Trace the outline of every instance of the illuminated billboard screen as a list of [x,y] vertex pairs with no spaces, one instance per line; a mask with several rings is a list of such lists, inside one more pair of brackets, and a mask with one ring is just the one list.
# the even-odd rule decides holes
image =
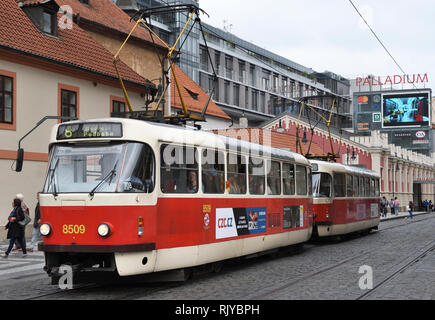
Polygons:
[[382,103],[383,128],[402,127],[422,127],[431,125],[429,116],[430,112],[430,96],[429,92],[424,92],[420,93],[416,93],[383,95],[382,99],[383,105]]

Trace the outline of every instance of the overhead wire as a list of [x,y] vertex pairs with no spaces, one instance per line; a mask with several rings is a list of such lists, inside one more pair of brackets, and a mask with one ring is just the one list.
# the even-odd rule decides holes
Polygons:
[[[402,67],[401,67],[397,61],[390,52],[384,44],[379,37],[375,32],[355,5],[352,0],[348,0],[353,7],[372,33],[380,44],[390,57],[403,74],[404,75],[406,75],[406,73]],[[416,87],[413,83],[414,88],[416,88]]]

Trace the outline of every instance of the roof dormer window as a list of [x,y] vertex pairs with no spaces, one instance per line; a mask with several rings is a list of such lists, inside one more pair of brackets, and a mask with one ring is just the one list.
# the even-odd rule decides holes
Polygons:
[[22,1],[17,3],[23,10],[34,24],[44,34],[53,36],[58,37],[57,18],[57,14],[59,7],[55,1],[51,0],[42,0],[44,1],[32,2],[26,2]]
[[48,34],[50,34],[56,36],[57,34],[57,27],[56,29],[57,21],[57,15],[49,10],[44,10],[42,13],[42,20],[41,18],[42,26],[42,31]]

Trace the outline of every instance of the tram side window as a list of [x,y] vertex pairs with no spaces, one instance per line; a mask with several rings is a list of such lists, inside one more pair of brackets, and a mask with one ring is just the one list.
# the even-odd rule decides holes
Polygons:
[[297,165],[296,168],[296,187],[297,195],[306,195],[307,193],[307,171],[305,167]]
[[358,176],[354,176],[353,179],[353,186],[355,194],[355,197],[359,197],[360,196],[359,189],[359,178]]
[[353,183],[353,176],[350,175],[346,175],[346,193],[347,197],[352,197],[354,196]]
[[375,191],[375,181],[374,179],[370,179],[370,196],[374,197],[376,192]]
[[334,193],[335,197],[345,197],[346,194],[345,189],[345,174],[335,173],[334,176]]
[[230,183],[229,188],[229,194],[246,194],[246,160],[245,156],[228,153],[227,171],[227,175],[229,183]]
[[287,163],[283,163],[282,178],[283,176],[283,191],[284,195],[294,195],[295,193],[295,174],[294,165],[292,164]]
[[365,197],[369,197],[370,195],[370,178],[366,177],[364,179],[365,185],[364,189],[365,193],[364,192],[365,196]]
[[380,195],[380,183],[379,179],[375,179],[375,196],[379,197]]
[[202,191],[207,194],[221,194],[225,192],[225,157],[224,153],[213,149],[204,149],[202,152]]
[[249,190],[250,194],[259,195],[263,195],[265,192],[265,173],[264,160],[262,159],[249,157]]
[[313,196],[316,197],[330,197],[331,195],[331,177],[329,174],[325,173],[319,173],[317,172],[312,175],[312,182]]
[[280,195],[281,193],[281,173],[280,162],[272,161],[268,160],[267,163],[267,170],[268,174],[267,176],[268,194],[275,195]]
[[160,149],[161,157],[161,190],[165,193],[198,193],[198,166],[196,154],[197,154],[197,148],[192,147],[163,144]]
[[154,154],[151,148],[147,145],[136,143],[129,143],[128,145],[125,164],[121,174],[119,188],[119,192],[150,193],[154,191],[155,181],[155,163]]
[[359,195],[360,197],[364,197],[365,195],[365,190],[364,177],[359,177]]

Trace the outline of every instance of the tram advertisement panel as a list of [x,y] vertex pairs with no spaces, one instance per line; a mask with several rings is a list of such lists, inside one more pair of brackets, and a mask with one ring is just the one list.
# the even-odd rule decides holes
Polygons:
[[252,208],[216,208],[216,239],[221,239],[246,235],[261,233],[266,232],[266,207]]

